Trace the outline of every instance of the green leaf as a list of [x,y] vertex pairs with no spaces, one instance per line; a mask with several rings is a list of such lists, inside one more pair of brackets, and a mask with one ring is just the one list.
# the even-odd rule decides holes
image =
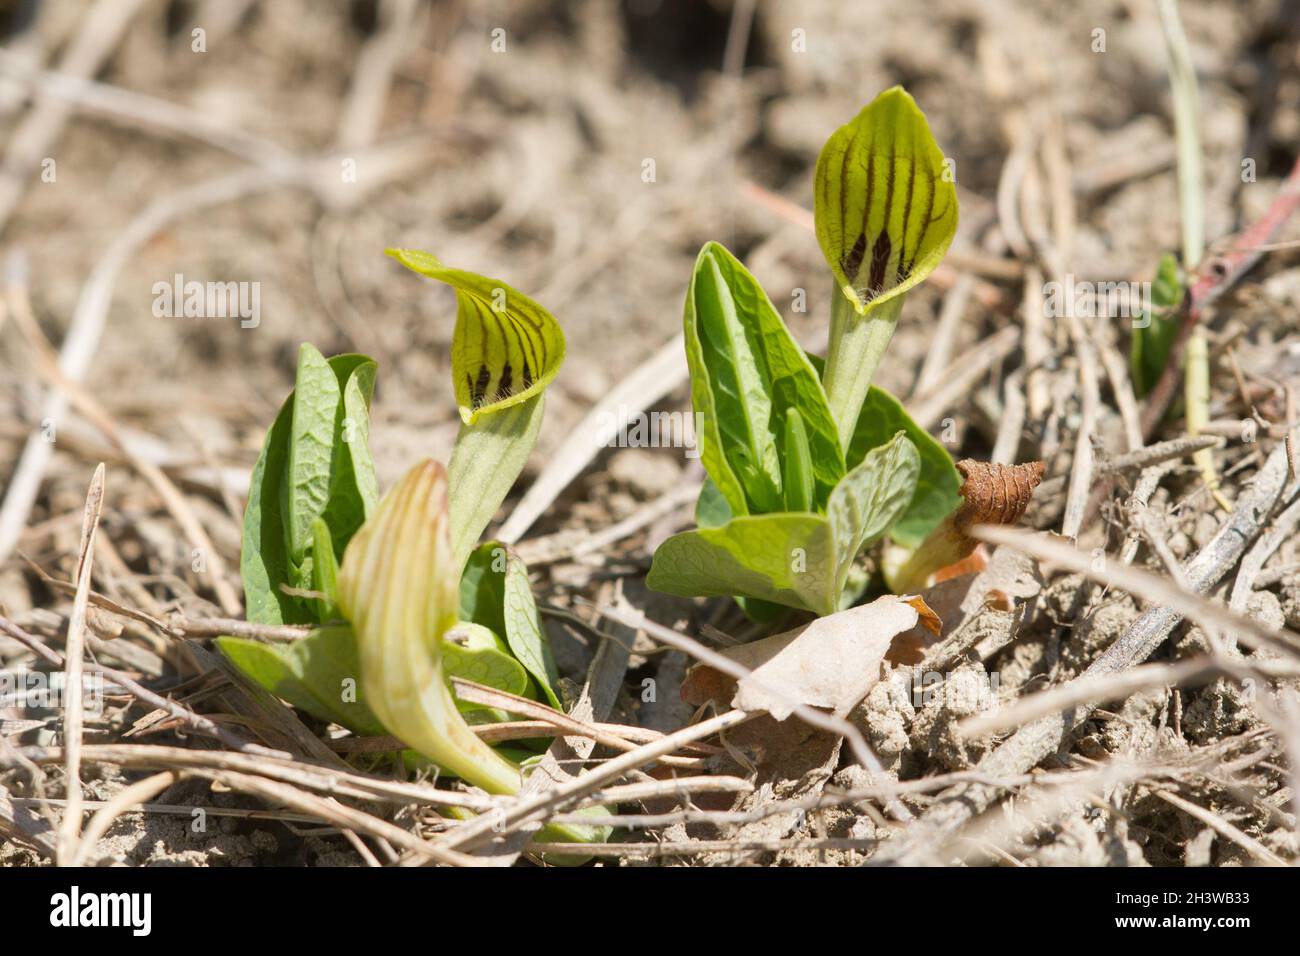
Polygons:
[[562,711],[562,703],[555,689],[558,673],[540,614],[537,609],[524,562],[511,552],[506,576],[504,601],[505,633],[510,649],[537,683],[552,707]]
[[272,644],[228,636],[217,638],[218,646],[241,671],[276,695],[313,716],[340,724],[361,735],[383,735],[387,731],[360,697],[361,687],[357,645],[351,628],[346,625],[330,625],[316,630],[307,636],[287,644]]
[[826,615],[835,611],[838,595],[834,586],[834,548],[828,519],[812,513],[778,513],[738,516],[721,527],[696,529],[671,536],[656,550],[646,584],[652,590],[684,597],[705,596],[744,596]]
[[557,374],[565,354],[565,339],[558,323],[542,306],[502,281],[447,267],[431,254],[414,250],[390,249],[386,253],[415,272],[450,285],[456,291],[457,315],[452,344],[453,381],[462,419],[467,424],[475,424],[481,416],[517,405],[541,394]]
[[466,564],[459,583],[459,613],[462,620],[478,624],[498,633],[504,632],[504,574],[509,562],[503,545],[495,542],[485,542],[471,554]]
[[342,416],[337,428],[330,501],[326,506],[325,518],[335,540],[336,555],[340,560],[347,543],[376,506],[379,499],[378,482],[369,446],[369,409],[374,387],[377,367],[374,361],[360,355],[344,355],[330,360],[342,388],[343,403]]
[[656,550],[646,585],[654,590],[680,596],[742,596],[828,615],[839,610],[852,565],[861,549],[875,542],[906,509],[919,471],[919,453],[902,432],[885,445],[873,450],[836,487],[829,498],[826,516],[808,513],[781,513],[739,516],[720,527],[695,529],[672,536]]
[[526,565],[515,553],[499,542],[486,542],[471,554],[460,582],[460,613],[463,618],[504,636],[510,651],[534,680],[552,708],[563,709],[555,689],[558,673],[530,585]]
[[[697,526],[704,528],[720,527],[731,520],[732,514],[726,500],[711,479],[706,476],[696,503],[695,516]],[[749,619],[760,624],[770,624],[787,614],[789,609],[782,605],[736,594],[736,602]]]
[[791,612],[790,608],[775,603],[753,598],[737,595],[735,601],[747,618],[754,623],[762,625],[771,625],[775,624]]
[[814,496],[812,462],[807,433],[798,409],[791,408],[786,411],[782,467],[784,503],[786,511],[811,511],[814,507]]
[[731,520],[733,515],[727,500],[713,480],[706,476],[697,499],[695,510],[696,524],[701,527],[717,527]]
[[[482,684],[516,695],[525,696],[529,686],[529,677],[522,665],[511,655],[505,643],[487,627],[472,622],[461,622],[444,636],[441,644],[446,678],[456,677]],[[472,714],[486,712],[491,721],[506,721],[510,716],[503,711],[457,700],[457,706],[463,713]]]
[[890,535],[896,541],[909,547],[918,544],[961,503],[960,490],[962,480],[948,451],[928,432],[912,420],[899,400],[883,389],[872,385],[860,412],[847,456],[851,463],[861,462],[870,450],[884,445],[899,431],[903,432],[919,454],[919,467],[914,495],[902,516],[890,529]]
[[300,566],[310,548],[312,520],[323,514],[329,499],[337,421],[340,417],[342,397],[338,378],[321,353],[308,343],[301,345],[294,393],[288,464],[288,482],[285,486],[287,525],[290,560]]
[[240,568],[245,595],[246,618],[251,622],[269,624],[313,622],[314,614],[299,600],[283,593],[279,585],[292,583],[281,496],[287,466],[292,407],[292,395],[282,407],[264,441],[262,452],[253,470],[243,524]]
[[[885,389],[872,385],[859,413],[846,458],[850,468],[861,463],[867,452],[886,443],[901,429],[915,446],[920,456],[920,470],[914,495],[906,511],[889,531],[895,541],[908,547],[915,547],[961,503],[960,490],[962,480],[949,453],[937,439],[913,421],[900,401]],[[809,354],[809,360],[820,375],[825,359]]]
[[1138,398],[1143,398],[1154,388],[1168,362],[1168,358],[1179,331],[1178,311],[1184,296],[1184,289],[1177,259],[1173,254],[1167,253],[1161,258],[1152,287],[1151,307],[1144,312],[1141,324],[1135,323],[1131,340],[1130,367],[1135,393]]
[[336,556],[340,559],[349,541],[376,507],[379,498],[375,469],[369,448],[369,407],[374,385],[377,367],[373,360],[364,355],[346,354],[333,357],[328,361],[338,380],[343,400],[335,422],[329,498],[323,515],[333,538]]
[[860,315],[922,282],[942,259],[956,232],[958,205],[954,183],[925,118],[910,95],[897,85],[879,95],[851,121],[831,135],[820,154],[815,173],[814,196],[815,231],[821,248],[837,284]]
[[[328,359],[322,372],[318,351],[305,344],[300,355],[300,381],[286,399],[264,441],[263,448],[253,472],[244,519],[241,561],[247,620],[259,623],[320,623],[314,604],[283,593],[282,586],[312,587],[311,526],[316,517],[324,517],[338,559],[353,534],[374,507],[376,499],[374,468],[368,447],[368,404],[375,377],[375,362],[364,355],[346,354]],[[322,458],[318,432],[326,417],[320,410],[332,408],[328,461]],[[309,435],[300,446],[294,440],[300,432]],[[300,390],[305,397],[300,414],[297,399]]]
[[835,544],[837,596],[842,592],[850,567],[862,549],[874,543],[892,527],[904,513],[912,499],[920,470],[920,457],[916,447],[902,430],[888,442],[867,452],[860,464],[853,468],[835,488],[828,501],[827,512]]
[[795,408],[803,419],[816,487],[815,501],[821,504],[844,472],[843,456],[820,379],[757,281],[725,247],[711,242],[704,246],[697,260],[684,310],[684,329],[694,409],[703,419],[702,463],[736,515],[779,511],[783,505],[781,464],[786,438],[785,420],[787,409]]
[[328,621],[337,615],[337,583],[338,563],[328,526],[322,518],[315,518],[312,524],[313,543],[312,556],[313,589],[324,596],[317,600],[319,620]]
[[[703,368],[691,361],[691,381],[702,380],[712,393],[712,407],[695,408],[707,415],[715,407],[721,453],[727,458],[728,470],[737,477],[746,494],[744,504],[729,500],[734,511],[763,513],[780,510],[778,499],[780,483],[776,437],[770,427],[772,412],[770,393],[765,389],[753,334],[741,321],[732,292],[723,276],[717,257],[707,245],[698,260],[688,295],[685,323],[696,334]],[[701,457],[713,477],[707,441]],[[714,480],[725,489],[725,471]]]

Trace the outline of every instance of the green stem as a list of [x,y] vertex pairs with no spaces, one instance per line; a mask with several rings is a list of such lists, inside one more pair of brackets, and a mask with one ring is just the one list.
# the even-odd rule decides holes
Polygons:
[[[1189,336],[1185,356],[1184,379],[1184,396],[1186,427],[1190,435],[1199,435],[1210,420],[1211,382],[1208,343],[1203,331],[1199,327]],[[1225,510],[1231,511],[1231,505],[1220,489],[1220,482],[1211,449],[1201,449],[1193,454],[1193,461],[1216,502]]]
[[874,374],[894,332],[906,295],[896,295],[862,315],[857,313],[853,304],[837,286],[832,294],[832,302],[829,345],[823,382],[831,412],[837,425],[841,445],[847,453],[861,408],[867,396]]
[[[1190,48],[1179,15],[1177,0],[1160,0],[1158,7],[1166,43],[1173,104],[1177,157],[1177,171],[1184,266],[1190,272],[1198,268],[1204,255],[1204,228],[1203,159],[1199,133],[1199,94]],[[1210,377],[1208,347],[1203,329],[1198,326],[1192,329],[1188,340],[1184,372],[1184,399],[1188,433],[1196,436],[1209,419]],[[1228,505],[1218,490],[1219,484],[1212,451],[1205,449],[1194,453],[1193,460],[1217,501],[1227,509]],[[1186,321],[1196,321],[1191,315]]]
[[544,395],[540,393],[527,401],[483,416],[473,425],[461,425],[448,468],[449,504],[449,534],[453,556],[452,563],[458,579],[471,553],[520,474],[535,444],[543,415]]
[[1177,0],[1159,0],[1159,10],[1167,48],[1177,151],[1177,173],[1183,245],[1184,266],[1189,270],[1197,268],[1204,253],[1204,221],[1203,164],[1199,133],[1199,102],[1197,82],[1187,39],[1179,16]]

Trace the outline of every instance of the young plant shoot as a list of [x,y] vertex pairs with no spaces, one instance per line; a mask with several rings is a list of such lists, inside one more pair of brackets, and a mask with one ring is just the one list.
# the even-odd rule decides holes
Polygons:
[[455,561],[461,569],[521,471],[534,445],[542,418],[544,390],[556,376],[565,356],[565,341],[559,325],[541,305],[498,280],[447,267],[428,253],[413,250],[389,249],[387,253],[412,271],[452,286],[457,296],[457,316],[452,345],[452,377],[462,422],[449,467],[451,538]]
[[709,242],[700,253],[685,300],[684,329],[694,408],[702,423],[701,458],[709,477],[696,507],[698,528],[670,537],[655,553],[647,584],[654,589],[682,596],[735,596],[752,618],[770,620],[784,606],[827,616],[857,601],[868,582],[857,567],[858,556],[889,532],[895,567],[908,567],[907,588],[924,587],[936,558],[967,549],[937,566],[965,557],[975,542],[939,531],[961,503],[961,479],[948,452],[908,416],[899,400],[871,383],[908,292],[934,270],[952,241],[957,221],[957,197],[945,163],[920,110],[901,88],[883,93],[827,141],[816,168],[815,231],[834,278],[827,361],[803,353],[757,280],[721,245]]
[[824,380],[828,400],[842,441],[846,448],[872,379],[896,327],[907,292],[925,279],[945,255],[957,228],[958,205],[953,177],[920,109],[900,86],[881,93],[850,122],[833,133],[820,153],[815,174],[814,216],[817,239],[833,276],[830,337]]
[[363,695],[385,728],[439,766],[492,793],[514,793],[519,787],[519,769],[478,738],[460,716],[446,683],[440,643],[458,619],[458,586],[450,547],[447,480],[444,468],[430,459],[417,465],[386,495],[376,512],[350,543],[340,570],[338,595],[340,609],[353,626],[357,639]]
[[1184,280],[1176,256],[1167,252],[1160,260],[1152,287],[1151,303],[1144,311],[1141,322],[1135,324],[1130,349],[1130,373],[1137,398],[1144,398],[1155,386],[1165,368],[1178,333],[1179,321],[1178,311],[1183,301],[1185,289]]
[[[451,364],[462,423],[448,471],[432,460],[419,464],[380,502],[369,447],[369,403],[376,375],[373,360],[349,354],[326,360],[311,345],[302,346],[296,385],[269,431],[254,474],[246,513],[241,565],[250,622],[313,624],[310,634],[286,645],[222,636],[219,646],[248,676],[298,708],[364,735],[393,734],[413,749],[409,759],[422,758],[491,793],[516,793],[521,783],[519,760],[534,755],[527,745],[494,749],[473,733],[470,723],[510,721],[502,711],[455,699],[449,683],[454,676],[560,707],[556,670],[522,561],[502,544],[478,540],[513,485],[536,440],[546,387],[554,378],[564,357],[564,337],[557,323],[540,305],[499,281],[446,267],[427,253],[395,249],[389,253],[410,269],[453,286],[458,303]],[[565,842],[605,838],[606,829],[555,826],[545,838]]]

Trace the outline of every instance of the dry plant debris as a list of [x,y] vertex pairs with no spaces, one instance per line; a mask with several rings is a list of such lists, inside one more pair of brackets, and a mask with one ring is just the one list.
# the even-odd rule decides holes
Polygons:
[[[183,4],[90,0],[31,4],[35,18],[0,16],[0,389],[9,409],[0,452],[0,864],[544,865],[577,862],[565,837],[583,833],[585,865],[1294,865],[1300,857],[1300,258],[1296,35],[1267,4],[1182,4],[1199,103],[1189,139],[1185,75],[1171,91],[1156,3],[1076,5],[949,0],[898,9],[865,39],[855,5],[823,1],[652,5],[516,0],[505,19],[504,52],[473,5],[433,2]],[[215,642],[244,642],[265,659],[288,659],[319,621],[259,616],[240,597],[241,530],[258,448],[294,379],[299,345],[374,356],[381,385],[366,397],[376,489],[391,489],[415,460],[448,460],[461,429],[520,383],[518,355],[461,381],[452,293],[402,274],[382,249],[443,248],[468,270],[507,275],[558,319],[569,347],[533,433],[538,449],[449,550],[472,564],[482,528],[504,545],[555,660],[529,671],[514,653],[516,689],[461,679],[448,687],[477,713],[467,751],[520,748],[529,769],[486,791],[403,758],[395,727],[357,725],[249,680]],[[754,589],[646,587],[646,576],[697,523],[691,509],[734,446],[666,442],[650,423],[689,419],[704,359],[680,333],[683,292],[720,277],[787,358],[846,330],[819,409],[783,416],[772,442],[797,465],[755,476],[732,454],[731,512],[750,518],[826,517],[857,408],[877,401],[892,471],[912,460],[961,461],[938,517],[853,554],[837,580],[765,617]],[[870,90],[889,91],[876,109],[911,116],[893,88],[902,81],[925,111],[921,168],[939,182],[951,159],[954,235],[902,234],[851,199],[830,228],[810,189],[819,166],[853,170],[854,135],[879,120],[866,111],[823,146]],[[235,288],[222,317],[185,311],[187,282]],[[328,593],[306,567],[284,599],[307,607]],[[482,633],[457,631],[458,651],[486,654]],[[454,271],[405,252],[407,264],[436,278]],[[912,554],[935,534],[948,543],[909,568]],[[823,434],[840,441],[839,466],[817,451]],[[790,41],[795,30],[820,44],[815,58]]]

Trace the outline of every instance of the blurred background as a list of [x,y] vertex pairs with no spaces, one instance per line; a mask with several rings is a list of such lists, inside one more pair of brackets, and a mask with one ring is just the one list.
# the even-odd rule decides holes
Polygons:
[[[450,291],[405,271],[383,255],[385,246],[415,247],[526,290],[559,317],[570,342],[534,460],[543,464],[592,405],[673,341],[693,258],[704,241],[718,238],[746,261],[806,346],[823,349],[830,286],[811,229],[811,171],[823,140],[883,88],[902,83],[917,99],[957,172],[962,224],[946,266],[911,297],[880,381],[927,408],[931,427],[951,421],[953,451],[987,455],[997,430],[1000,375],[1018,353],[1013,332],[1026,274],[1019,250],[1045,236],[1079,279],[1149,279],[1160,254],[1179,245],[1168,77],[1154,5],[1140,0],[867,2],[734,0],[1,0],[0,5],[0,245],[13,308],[0,333],[0,485],[7,495],[0,527],[0,597],[18,612],[42,596],[16,552],[60,568],[74,556],[86,483],[94,462],[124,457],[84,409],[89,398],[133,451],[177,478],[227,566],[236,567],[243,493],[264,431],[291,385],[298,344],[374,354],[381,366],[371,439],[385,484],[421,454],[446,458],[457,427],[447,359],[455,308]],[[1297,3],[1288,0],[1186,2],[1182,10],[1201,78],[1211,240],[1234,231],[1264,209],[1300,147]],[[536,526],[605,524],[673,485],[689,462],[629,449],[600,460]],[[117,469],[104,522],[130,568],[189,579],[172,516],[129,469]],[[186,281],[255,284],[260,307],[257,323],[160,313],[158,285]],[[69,412],[52,405],[48,355],[18,319],[26,297],[33,322],[85,395]],[[976,378],[955,405],[932,392],[965,355],[977,358]],[[1265,326],[1294,327],[1293,282],[1256,307]],[[685,407],[684,360],[661,380],[663,407]],[[951,335],[933,356],[933,329],[946,301]],[[1243,157],[1252,160],[1255,180],[1243,184]]]

